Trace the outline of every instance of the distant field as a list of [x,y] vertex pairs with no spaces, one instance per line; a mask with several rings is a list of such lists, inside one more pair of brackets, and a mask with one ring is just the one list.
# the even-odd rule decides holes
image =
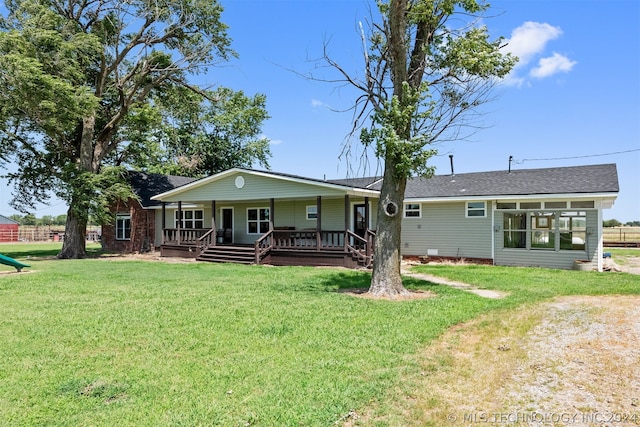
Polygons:
[[603,230],[603,238],[605,242],[640,242],[640,227],[604,227]]

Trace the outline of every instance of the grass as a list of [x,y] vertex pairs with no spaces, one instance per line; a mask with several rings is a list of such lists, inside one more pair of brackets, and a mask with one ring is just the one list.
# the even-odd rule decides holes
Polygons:
[[433,291],[437,298],[397,302],[354,298],[336,290],[368,286],[368,273],[344,270],[291,267],[238,266],[202,263],[173,264],[107,259],[65,260],[36,260],[32,254],[56,250],[27,245],[0,246],[0,253],[23,260],[31,254],[29,273],[0,274],[0,415],[3,425],[27,426],[38,425],[148,426],[155,425],[259,426],[284,425],[327,426],[346,418],[350,411],[373,405],[392,405],[395,397],[389,390],[396,390],[408,378],[421,378],[420,350],[451,327],[489,313],[504,312],[562,294],[640,293],[640,275],[472,266],[421,266],[416,269],[471,283],[480,287],[511,292],[504,300],[489,300],[463,291],[406,278],[406,287]]

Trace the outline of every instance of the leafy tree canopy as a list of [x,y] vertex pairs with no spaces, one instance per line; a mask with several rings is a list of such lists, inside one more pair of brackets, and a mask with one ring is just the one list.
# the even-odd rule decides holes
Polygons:
[[[5,2],[7,14],[0,18],[0,163],[12,162],[18,166],[18,171],[7,175],[15,187],[13,206],[24,212],[32,210],[36,202],[45,202],[51,192],[69,204],[65,241],[60,257],[84,257],[84,232],[89,216],[105,220],[105,208],[114,198],[126,198],[132,194],[123,181],[123,169],[133,166],[162,169],[156,162],[181,165],[175,156],[197,156],[196,166],[175,168],[195,175],[203,174],[220,165],[215,156],[224,157],[220,150],[232,147],[234,157],[247,164],[253,156],[264,165],[269,155],[265,139],[256,136],[262,120],[266,119],[263,96],[250,97],[225,89],[206,91],[194,84],[194,76],[206,72],[208,68],[235,56],[221,18],[222,8],[215,0],[122,1],[118,0],[11,0]],[[245,113],[254,119],[245,129],[237,125]],[[186,130],[198,123],[198,132],[190,134]],[[215,117],[223,111],[226,119]]]

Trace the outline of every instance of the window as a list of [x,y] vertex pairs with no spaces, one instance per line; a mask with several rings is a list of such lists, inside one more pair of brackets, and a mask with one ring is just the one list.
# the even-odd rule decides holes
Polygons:
[[421,204],[417,203],[413,204],[405,204],[404,207],[404,217],[407,218],[421,218]]
[[586,211],[568,211],[564,212],[554,211],[503,213],[503,243],[505,248],[544,250],[586,250]]
[[564,201],[560,201],[562,202],[545,202],[545,208],[550,209],[565,209],[567,205],[568,204]]
[[571,208],[594,208],[594,201],[572,201],[571,204]]
[[504,248],[526,248],[526,213],[505,213],[503,219]]
[[306,219],[309,220],[313,220],[317,219],[318,215],[317,214],[317,206],[315,205],[310,205],[306,206]]
[[116,216],[115,230],[116,232],[116,240],[131,240],[131,215],[127,213],[117,213]]
[[520,209],[540,209],[541,207],[541,202],[520,202]]
[[559,225],[560,249],[567,250],[584,250],[586,247],[586,212],[561,212],[559,219]]
[[485,202],[466,202],[466,217],[486,217],[486,206]]
[[513,202],[498,202],[496,208],[499,209],[516,209],[517,207],[517,203]]
[[531,214],[530,223],[530,231],[531,235],[530,240],[532,249],[546,249],[555,250],[555,240],[556,235],[555,230],[555,214],[548,212],[536,212]]
[[182,222],[179,227],[179,215],[180,211],[175,211],[175,228],[198,229],[204,229],[204,215],[203,210],[182,210]]
[[270,221],[269,208],[248,208],[247,211],[247,234],[262,234],[268,232],[270,228]]

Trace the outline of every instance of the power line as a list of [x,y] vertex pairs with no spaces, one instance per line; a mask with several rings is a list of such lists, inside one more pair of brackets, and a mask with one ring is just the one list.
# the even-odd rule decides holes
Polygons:
[[524,159],[519,161],[519,163],[523,163],[527,161],[544,161],[563,160],[576,159],[593,157],[597,157],[621,154],[633,152],[640,151],[640,147],[639,149],[634,149],[623,151],[615,152],[600,154],[586,155],[580,156],[560,157],[554,158],[532,159]]

